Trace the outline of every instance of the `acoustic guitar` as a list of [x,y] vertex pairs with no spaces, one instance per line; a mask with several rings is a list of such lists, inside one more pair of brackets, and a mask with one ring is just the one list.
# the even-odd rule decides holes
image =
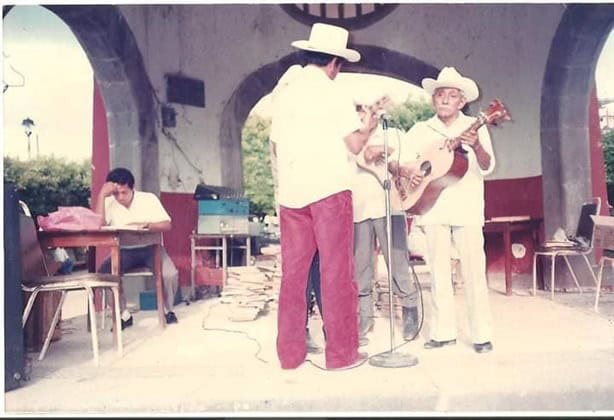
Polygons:
[[[421,172],[424,177],[422,182],[416,187],[411,186],[408,178],[395,176],[391,193],[391,200],[396,206],[413,215],[421,215],[431,209],[445,188],[459,181],[466,174],[468,167],[467,152],[461,148],[460,136],[452,139],[446,138],[439,144],[434,144],[420,153],[419,158],[415,161],[402,164],[410,169],[410,173],[417,171]],[[495,125],[502,121],[511,120],[511,116],[503,103],[496,98],[489,106],[486,111],[480,113],[475,121],[464,132],[475,130],[486,124]],[[357,164],[362,168],[372,172],[382,184],[386,178],[385,170],[382,160],[383,153],[379,150],[367,146],[358,156]]]

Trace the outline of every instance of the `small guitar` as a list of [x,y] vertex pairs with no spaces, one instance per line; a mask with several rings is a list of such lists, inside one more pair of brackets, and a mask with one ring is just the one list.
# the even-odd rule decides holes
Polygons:
[[[409,213],[417,215],[423,214],[432,208],[444,188],[455,183],[464,176],[468,168],[467,152],[460,147],[460,138],[444,139],[440,145],[435,144],[421,153],[419,159],[402,165],[408,167],[412,171],[421,171],[424,177],[423,181],[416,187],[411,187],[407,178],[401,177],[394,177],[394,181],[391,187],[391,202],[396,208],[400,208]],[[383,185],[386,178],[386,169],[383,163],[383,150],[381,146],[367,146],[357,156],[357,165],[374,174]],[[496,125],[500,121],[510,120],[511,117],[506,107],[496,98],[489,106],[485,112],[480,113],[475,122],[465,131],[476,130],[484,124]],[[388,152],[392,152],[389,147]]]
[[[420,215],[425,213],[432,208],[442,191],[447,187],[459,181],[466,174],[468,167],[467,152],[461,148],[459,137],[451,139],[447,139],[440,145],[435,144],[422,152],[418,160],[405,165],[410,168],[410,173],[416,170],[421,172],[424,177],[422,182],[414,188],[410,184],[409,179],[402,177],[395,177],[395,186],[402,200],[401,208],[411,214]],[[511,120],[511,116],[503,103],[496,98],[484,112],[480,113],[476,120],[465,132],[476,130],[485,124],[496,125],[501,121]]]

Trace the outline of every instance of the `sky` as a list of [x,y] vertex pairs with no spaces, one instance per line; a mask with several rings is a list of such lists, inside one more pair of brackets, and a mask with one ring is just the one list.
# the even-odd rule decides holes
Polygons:
[[[3,80],[9,87],[3,94],[2,120],[3,124],[2,142],[5,156],[18,157],[23,160],[28,158],[28,140],[21,122],[28,117],[34,122],[34,129],[30,137],[31,157],[35,158],[37,154],[37,139],[41,156],[53,155],[76,161],[91,158],[93,85],[93,72],[85,54],[72,32],[58,17],[40,6],[29,5],[14,7],[2,21],[3,69]],[[612,33],[605,44],[597,66],[595,77],[599,99],[614,97],[614,41]],[[381,78],[381,84],[376,89],[393,93],[393,101],[403,101],[408,94],[419,95],[424,91],[407,83],[388,78]],[[358,75],[343,73],[338,78],[351,89],[353,81]],[[267,117],[268,111],[266,98],[256,106],[255,111]],[[361,85],[374,85],[370,82]]]
[[56,16],[42,7],[36,6],[17,6],[3,20],[3,81],[10,86],[3,94],[3,147],[5,156],[18,157],[23,160],[27,159],[27,137],[21,124],[26,117],[34,121],[34,129],[30,138],[32,159],[36,157],[36,147],[37,137],[41,156],[53,155],[76,161],[91,157],[93,90],[93,72],[85,53],[69,28]]

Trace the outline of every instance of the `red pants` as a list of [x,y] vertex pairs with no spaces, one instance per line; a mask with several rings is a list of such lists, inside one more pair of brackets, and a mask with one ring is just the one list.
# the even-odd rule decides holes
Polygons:
[[343,191],[299,209],[280,207],[281,248],[282,256],[282,278],[279,298],[277,352],[283,369],[292,369],[298,367],[306,359],[306,333],[305,329],[307,312],[306,291],[310,266],[317,248],[319,252],[324,329],[326,334],[326,344],[325,355],[327,368],[339,368],[350,365],[358,359],[358,305],[357,286],[354,280],[354,263],[353,250],[354,234],[351,191]]

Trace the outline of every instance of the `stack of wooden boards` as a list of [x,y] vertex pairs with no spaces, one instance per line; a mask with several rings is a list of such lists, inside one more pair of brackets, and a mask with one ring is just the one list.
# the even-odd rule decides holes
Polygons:
[[256,258],[256,263],[252,266],[238,266],[228,267],[227,282],[221,294],[221,303],[230,305],[229,320],[238,322],[253,321],[261,314],[277,307],[281,277],[280,250],[275,246],[260,258]]

